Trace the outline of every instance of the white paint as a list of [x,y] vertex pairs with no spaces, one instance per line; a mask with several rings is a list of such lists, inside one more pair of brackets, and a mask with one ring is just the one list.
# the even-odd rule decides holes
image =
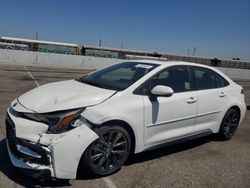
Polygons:
[[172,88],[167,86],[162,85],[158,85],[154,87],[151,91],[151,93],[157,96],[157,95],[160,96],[171,96],[174,92]]
[[[82,125],[72,130],[65,133],[60,134],[52,135],[45,134],[45,136],[49,136],[56,140],[51,143],[48,139],[48,145],[49,143],[51,149],[53,152],[52,160],[54,165],[55,176],[58,178],[68,179],[72,179],[76,178],[78,165],[83,153],[91,143],[99,137],[97,134],[84,123]],[[43,138],[41,138],[42,142]]]
[[103,180],[106,184],[108,188],[117,188],[117,187],[109,177],[106,177],[102,178]]
[[25,65],[24,67],[26,71],[33,80],[38,88],[39,84],[35,78],[27,68]]
[[100,88],[85,84],[79,82],[75,80],[66,80],[68,81],[63,81],[46,84],[32,90],[22,95],[18,98],[19,102],[27,108],[36,112],[41,113],[46,113],[56,111],[65,110],[65,105],[69,109],[73,109],[80,108],[86,106],[95,105],[105,100],[117,91]]

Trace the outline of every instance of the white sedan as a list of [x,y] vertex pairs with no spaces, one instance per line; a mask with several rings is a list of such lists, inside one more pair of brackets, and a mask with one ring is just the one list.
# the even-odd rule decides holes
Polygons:
[[34,177],[44,178],[60,178],[71,179],[76,178],[78,169],[83,168],[90,173],[98,175],[107,175],[119,170],[130,154],[137,153],[167,144],[216,133],[222,139],[227,140],[231,139],[237,128],[244,118],[246,107],[244,100],[244,92],[242,87],[234,82],[221,72],[214,68],[193,63],[169,61],[165,62],[146,60],[128,61],[116,64],[97,71],[78,79],[45,84],[24,94],[13,101],[7,111],[6,122],[7,147],[12,164],[22,169]]

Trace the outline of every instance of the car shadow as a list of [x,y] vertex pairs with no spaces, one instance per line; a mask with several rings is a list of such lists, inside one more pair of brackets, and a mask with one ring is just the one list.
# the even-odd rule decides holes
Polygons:
[[250,105],[247,105],[247,110],[250,110]]
[[137,154],[133,155],[129,158],[125,164],[126,165],[132,165],[136,163],[139,163],[152,160],[177,153],[180,152],[194,148],[200,146],[209,142],[212,141],[214,136],[210,135],[211,136],[207,136],[200,138],[179,143],[167,146],[162,145],[162,146],[156,149],[154,149]]
[[[0,171],[13,181],[18,184],[25,187],[56,187],[71,186],[71,185],[69,180],[59,180],[59,179],[48,181],[40,181],[33,178],[27,175],[20,170],[16,168],[12,165],[8,156],[8,153],[6,145],[6,139],[0,140]],[[124,165],[129,166],[127,165],[132,165],[136,163],[139,163],[156,159],[165,156],[170,155],[187,150],[200,146],[211,141],[217,141],[211,136],[207,136],[205,137],[188,141],[181,143],[169,146],[167,146],[137,154],[131,156]],[[82,169],[79,169],[77,177],[77,180],[88,180],[100,178],[101,177],[94,176],[89,174]]]

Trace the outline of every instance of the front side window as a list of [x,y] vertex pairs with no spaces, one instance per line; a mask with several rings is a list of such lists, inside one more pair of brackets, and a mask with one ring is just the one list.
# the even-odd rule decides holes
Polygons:
[[167,86],[172,88],[175,94],[176,93],[190,91],[193,89],[190,80],[189,73],[187,67],[170,67],[153,76],[152,78],[147,81],[140,87],[135,91],[136,94],[149,95],[151,90],[156,86],[158,85],[162,85]]
[[131,85],[158,66],[157,64],[153,64],[134,62],[124,62],[122,63],[116,64],[95,72],[91,74],[81,78],[77,81],[87,84],[102,88],[120,91],[125,89]]
[[213,71],[209,70],[209,69],[197,67],[193,67],[193,72],[194,78],[196,82],[196,86],[197,90],[199,90],[212,89],[217,87],[215,77]]

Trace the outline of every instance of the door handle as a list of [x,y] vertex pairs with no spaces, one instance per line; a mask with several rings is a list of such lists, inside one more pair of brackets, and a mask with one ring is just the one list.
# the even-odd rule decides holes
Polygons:
[[193,97],[189,97],[191,98],[186,102],[190,104],[197,102],[196,101],[198,100]]
[[225,97],[227,95],[223,92],[221,92],[219,96],[220,97]]

